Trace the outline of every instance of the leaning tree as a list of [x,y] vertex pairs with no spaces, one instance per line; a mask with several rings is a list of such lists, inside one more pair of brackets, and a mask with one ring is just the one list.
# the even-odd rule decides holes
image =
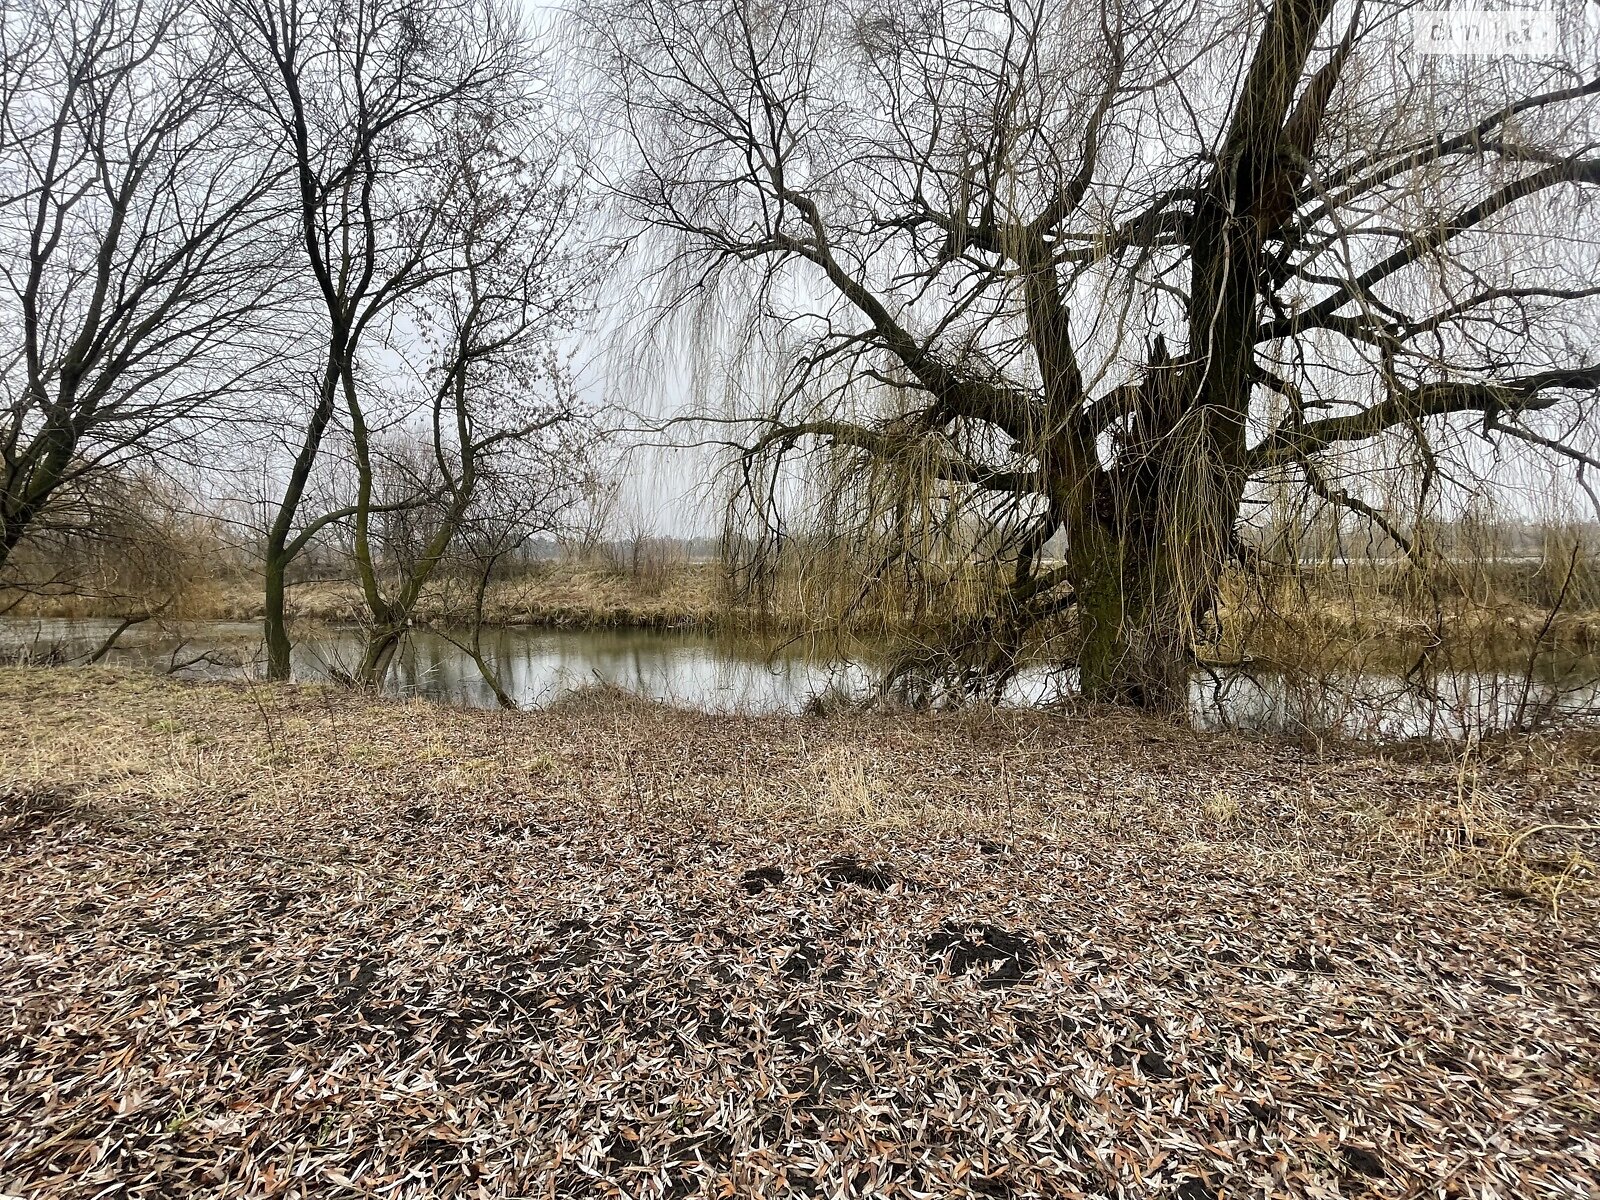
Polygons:
[[[591,10],[615,127],[633,155],[614,181],[630,214],[653,231],[669,308],[706,300],[747,317],[723,375],[747,431],[735,440],[760,512],[779,511],[794,463],[826,464],[832,492],[877,491],[880,501],[855,505],[861,538],[886,547],[879,570],[910,553],[985,554],[1005,570],[980,624],[990,670],[1004,672],[1021,637],[1050,624],[1069,626],[1085,696],[1154,708],[1178,707],[1221,572],[1247,552],[1249,515],[1266,488],[1290,481],[1416,555],[1411,530],[1368,481],[1379,468],[1409,463],[1425,486],[1518,443],[1580,473],[1593,464],[1584,421],[1600,377],[1594,354],[1595,253],[1585,232],[1600,168],[1594,123],[1600,75],[1582,27],[1564,28],[1565,58],[1543,60],[1425,57],[1412,45],[1412,5],[1324,0],[1050,3],[1013,0],[629,0]],[[749,344],[775,351],[757,370]]]
[[186,4],[169,2],[129,5],[109,0],[25,0],[0,9],[0,319],[8,333],[0,360],[0,568],[42,521],[57,524],[81,497],[158,462],[164,470],[203,429],[248,415],[246,397],[272,356],[271,320],[279,282],[272,236],[273,147],[242,129],[233,100],[216,84],[224,50]]
[[449,560],[471,559],[483,541],[516,544],[505,518],[515,511],[522,538],[548,528],[578,488],[581,458],[570,453],[584,423],[560,344],[581,315],[580,292],[596,260],[577,246],[583,199],[571,145],[545,127],[536,101],[520,89],[506,89],[492,113],[465,106],[440,123],[442,148],[431,189],[430,229],[437,247],[430,278],[407,301],[408,330],[422,359],[410,374],[421,401],[393,448],[370,435],[364,422],[352,421],[356,495],[351,547],[370,624],[356,680],[369,687],[381,683],[405,635],[422,594]]

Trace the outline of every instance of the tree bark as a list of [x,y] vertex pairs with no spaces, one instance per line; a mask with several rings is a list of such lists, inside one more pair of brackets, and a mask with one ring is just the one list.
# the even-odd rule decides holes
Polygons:
[[356,682],[363,687],[374,689],[379,687],[386,675],[405,633],[405,627],[386,620],[369,630],[361,664],[356,671]]
[[1205,434],[1188,434],[1181,425],[1166,434],[1163,449],[1147,459],[1137,473],[1080,520],[1068,562],[1076,605],[1079,635],[1080,692],[1088,700],[1171,714],[1186,711],[1194,645],[1203,615],[1211,608],[1227,554],[1243,479],[1211,451]]
[[9,494],[0,493],[0,569],[4,568],[13,552],[21,543],[44,504],[64,482],[77,444],[70,428],[63,428],[59,421],[54,423],[36,440],[35,447],[42,450],[31,464],[26,459],[9,472],[5,483]]
[[275,681],[288,681],[291,675],[291,643],[288,635],[285,612],[285,576],[289,560],[280,547],[269,545],[264,574],[264,616],[263,629],[267,653],[266,678]]
[[0,570],[4,569],[11,554],[20,543],[26,528],[26,522],[19,517],[13,518],[10,514],[0,513]]
[[338,367],[335,351],[324,374],[317,405],[313,411],[272,526],[269,530],[264,555],[264,634],[267,650],[267,680],[288,681],[291,674],[291,643],[288,635],[285,611],[286,571],[301,546],[301,538],[291,544],[291,535],[324,434],[333,414]]
[[1080,693],[1088,701],[1166,713],[1180,712],[1186,705],[1188,684],[1188,647],[1182,624],[1171,617],[1184,606],[1162,545],[1096,524],[1086,528],[1071,562],[1078,613]]

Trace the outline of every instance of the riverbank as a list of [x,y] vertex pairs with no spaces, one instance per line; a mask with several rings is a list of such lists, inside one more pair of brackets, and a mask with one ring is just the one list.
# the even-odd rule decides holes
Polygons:
[[[707,628],[740,617],[721,600],[720,568],[713,564],[683,564],[661,571],[631,573],[585,564],[551,563],[494,584],[485,595],[483,621],[490,626],[539,626],[580,629],[639,628]],[[159,611],[163,617],[185,620],[259,621],[264,614],[259,585],[252,580],[208,580],[194,584]],[[335,623],[358,620],[365,614],[360,590],[353,581],[310,581],[294,584],[287,593],[286,610],[290,620]],[[138,606],[125,597],[87,593],[34,597],[0,595],[0,609],[19,617],[72,618],[122,617]],[[471,617],[472,587],[460,581],[447,580],[426,590],[415,613],[417,620],[459,625]]]
[[[1421,597],[1374,571],[1313,571],[1265,586],[1230,578],[1218,611],[1224,636],[1206,653],[1217,661],[1251,660],[1265,668],[1342,675],[1371,671],[1404,673],[1425,659],[1435,671],[1525,670],[1532,656],[1593,659],[1600,669],[1600,608],[1587,586],[1564,598],[1565,607],[1553,614],[1547,583],[1499,569],[1492,580],[1455,584]],[[882,645],[897,637],[932,644],[948,626],[934,620],[863,611],[850,619],[788,578],[765,610],[732,596],[722,565],[712,562],[674,562],[631,571],[592,562],[552,561],[496,583],[486,593],[482,616],[485,627],[580,630],[675,629]],[[156,622],[260,622],[263,612],[259,583],[248,579],[202,579],[171,598],[141,599],[112,592],[25,596],[0,590],[0,612],[14,618],[105,619],[150,612]],[[310,581],[291,586],[286,604],[290,621],[313,625],[361,623],[366,611],[354,581]],[[470,581],[445,579],[426,590],[414,613],[417,623],[459,629],[471,621],[474,589]],[[958,612],[969,616],[976,593],[959,588]]]
[[832,718],[710,716],[594,693],[537,713],[464,712],[322,688],[190,684],[106,670],[0,669],[1,990],[8,1018],[0,1043],[0,1191],[37,1197],[120,1196],[1061,1195],[1079,1191],[1136,1195],[1580,1195],[1594,1174],[1596,905],[1588,865],[1600,800],[1593,738],[1495,743],[1468,759],[1200,735],[1120,714],[1070,720],[1034,713]]

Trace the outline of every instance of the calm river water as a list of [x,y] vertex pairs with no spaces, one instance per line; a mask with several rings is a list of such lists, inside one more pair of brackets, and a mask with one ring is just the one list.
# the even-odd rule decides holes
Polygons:
[[[524,708],[546,704],[575,689],[602,683],[662,701],[710,711],[799,712],[819,696],[863,696],[872,686],[873,670],[867,663],[818,657],[795,647],[774,652],[750,641],[707,633],[645,630],[586,631],[513,627],[485,629],[482,649],[509,694]],[[1235,727],[1267,731],[1336,731],[1382,738],[1458,734],[1465,730],[1498,728],[1543,714],[1570,716],[1600,712],[1600,679],[1592,663],[1557,678],[1546,673],[1530,680],[1518,673],[1460,675],[1434,680],[1432,696],[1387,675],[1293,683],[1283,677],[1224,673],[1196,678],[1193,695],[1194,722],[1204,728]],[[127,630],[104,662],[165,671],[189,678],[236,679],[259,674],[262,661],[259,623],[249,622],[150,623]],[[421,630],[410,635],[387,680],[387,691],[461,705],[492,708],[495,698],[468,655],[439,634]],[[112,619],[32,619],[0,618],[0,649],[9,660],[83,661],[118,624]],[[361,634],[356,628],[319,625],[299,630],[293,663],[296,680],[338,679],[360,660]],[[1064,695],[1072,679],[1039,669],[1019,677],[1007,699],[1018,704],[1043,704]]]

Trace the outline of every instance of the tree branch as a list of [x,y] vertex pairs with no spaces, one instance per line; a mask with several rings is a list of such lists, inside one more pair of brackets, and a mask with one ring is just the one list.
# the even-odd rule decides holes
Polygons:
[[1502,411],[1516,413],[1546,409],[1562,401],[1561,392],[1590,391],[1600,388],[1600,365],[1548,371],[1500,382],[1430,384],[1393,394],[1387,399],[1357,413],[1323,419],[1296,427],[1279,427],[1250,452],[1246,468],[1252,473],[1295,461],[1339,443],[1367,440],[1396,425],[1462,412],[1482,412],[1492,417]]
[[[764,435],[746,454],[752,458],[774,446],[790,447],[803,437],[825,437],[833,443],[860,449],[883,461],[903,457],[915,440],[846,422],[814,421],[797,424],[777,426]],[[934,479],[978,487],[988,491],[1027,494],[1043,494],[1045,490],[1044,472],[1038,470],[1012,471],[997,469],[956,456],[946,448],[940,457],[928,456]]]

